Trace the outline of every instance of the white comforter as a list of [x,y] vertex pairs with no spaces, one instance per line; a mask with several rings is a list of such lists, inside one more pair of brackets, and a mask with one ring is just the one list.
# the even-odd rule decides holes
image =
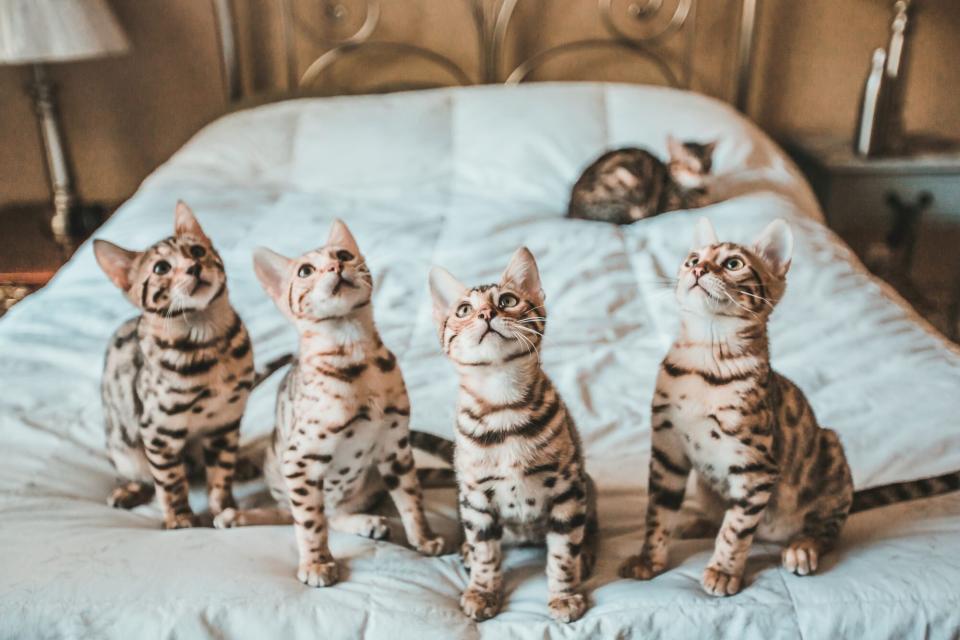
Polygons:
[[[188,200],[227,262],[232,300],[252,332],[258,363],[295,347],[294,334],[254,281],[249,255],[259,243],[292,256],[323,243],[330,221],[339,215],[353,228],[376,278],[375,312],[385,341],[398,356],[410,389],[415,427],[450,435],[456,378],[438,350],[425,279],[430,264],[442,264],[466,282],[492,281],[517,246],[527,244],[540,261],[550,320],[542,358],[580,425],[591,471],[600,484],[602,549],[597,575],[587,583],[593,605],[583,619],[569,626],[549,620],[541,550],[517,550],[507,553],[506,605],[499,616],[478,626],[461,615],[456,602],[467,577],[456,555],[425,559],[403,546],[334,533],[330,542],[346,580],[331,589],[307,589],[296,580],[294,531],[287,527],[162,532],[155,506],[124,513],[104,505],[115,477],[104,453],[98,384],[107,336],[134,311],[99,271],[87,244],[48,287],[13,309],[0,323],[0,637],[295,637],[314,638],[585,637],[956,637],[960,629],[960,497],[949,496],[854,516],[816,577],[796,577],[779,568],[777,548],[755,544],[743,593],[720,601],[704,594],[697,581],[712,548],[709,540],[676,543],[670,572],[646,584],[616,579],[616,567],[639,543],[649,439],[649,402],[658,363],[671,339],[677,313],[661,279],[673,275],[688,246],[694,215],[709,215],[725,240],[748,240],[775,216],[788,218],[798,240],[787,294],[771,322],[774,365],[802,386],[822,422],[840,431],[859,487],[960,469],[960,356],[885,287],[867,275],[845,246],[825,228],[809,189],[775,144],[726,106],[701,96],[664,89],[607,85],[537,85],[511,89],[490,87],[373,97],[292,101],[230,115],[209,126],[151,177],[98,235],[138,249],[170,233],[175,199]],[[667,131],[684,138],[721,139],[715,165],[726,201],[695,213],[677,212],[627,227],[563,219],[568,189],[582,167],[605,147],[638,143],[663,152]],[[273,386],[257,391],[243,426],[248,436],[270,429]],[[430,491],[430,511],[437,528],[452,536],[456,529],[452,493]]]

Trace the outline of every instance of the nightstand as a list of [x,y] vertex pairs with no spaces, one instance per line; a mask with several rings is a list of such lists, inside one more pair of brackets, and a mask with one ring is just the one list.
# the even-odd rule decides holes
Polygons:
[[58,244],[53,238],[50,228],[50,220],[53,214],[52,206],[45,204],[18,204],[0,209],[0,317],[4,314],[10,307],[30,293],[44,286],[72,254],[75,249],[105,217],[102,213],[108,209],[101,207],[86,208],[82,215],[85,228],[80,230],[78,235],[65,245]]
[[923,314],[955,341],[959,338],[960,306],[960,151],[914,155],[910,157],[865,159],[855,155],[849,140],[815,134],[797,134],[784,144],[812,185],[830,226],[854,249],[873,271],[891,283]]

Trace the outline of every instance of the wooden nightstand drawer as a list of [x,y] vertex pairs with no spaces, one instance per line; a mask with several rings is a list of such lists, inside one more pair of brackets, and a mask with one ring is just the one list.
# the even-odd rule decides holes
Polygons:
[[104,207],[87,207],[79,211],[84,227],[78,231],[77,237],[71,239],[67,245],[58,244],[53,237],[50,226],[52,207],[47,203],[14,205],[0,209],[0,316],[13,305],[31,292],[45,285],[72,254],[77,245],[112,211]]

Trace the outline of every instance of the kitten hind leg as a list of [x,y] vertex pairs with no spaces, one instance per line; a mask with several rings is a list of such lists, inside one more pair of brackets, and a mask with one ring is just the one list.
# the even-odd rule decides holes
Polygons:
[[357,513],[337,514],[329,517],[330,528],[340,532],[353,534],[376,540],[387,540],[390,535],[388,520],[382,516]]
[[112,507],[129,510],[150,502],[154,496],[155,490],[152,482],[129,481],[115,488],[107,498],[107,504]]
[[294,522],[292,514],[289,510],[275,507],[271,508],[260,508],[241,510],[233,508],[227,508],[222,511],[214,518],[213,523],[216,528],[221,529],[245,526],[284,525],[288,525]]
[[803,531],[786,546],[781,555],[782,566],[789,571],[801,577],[816,572],[821,556],[832,548],[848,515],[850,501],[843,501],[835,508],[825,514],[821,511],[810,512],[805,516]]
[[812,574],[817,570],[820,558],[833,547],[849,514],[853,498],[852,478],[837,433],[828,429],[821,429],[818,434],[821,440],[819,444],[821,450],[832,450],[831,456],[817,456],[830,462],[818,471],[819,485],[812,488],[812,494],[821,496],[804,515],[802,530],[782,552],[781,560],[784,568],[800,576]]

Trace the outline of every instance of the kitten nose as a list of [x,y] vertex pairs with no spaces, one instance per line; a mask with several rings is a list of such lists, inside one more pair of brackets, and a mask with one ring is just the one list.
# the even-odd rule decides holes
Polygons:
[[702,266],[698,265],[693,268],[693,274],[698,280],[705,272],[706,274],[706,269]]
[[343,264],[338,261],[328,265],[326,270],[329,272],[334,272],[340,275],[343,271]]
[[186,271],[188,275],[199,278],[201,271],[202,267],[199,263],[195,263],[189,267]]
[[484,306],[479,310],[477,315],[481,319],[485,321],[489,321],[493,319],[496,314],[494,310],[491,306]]

